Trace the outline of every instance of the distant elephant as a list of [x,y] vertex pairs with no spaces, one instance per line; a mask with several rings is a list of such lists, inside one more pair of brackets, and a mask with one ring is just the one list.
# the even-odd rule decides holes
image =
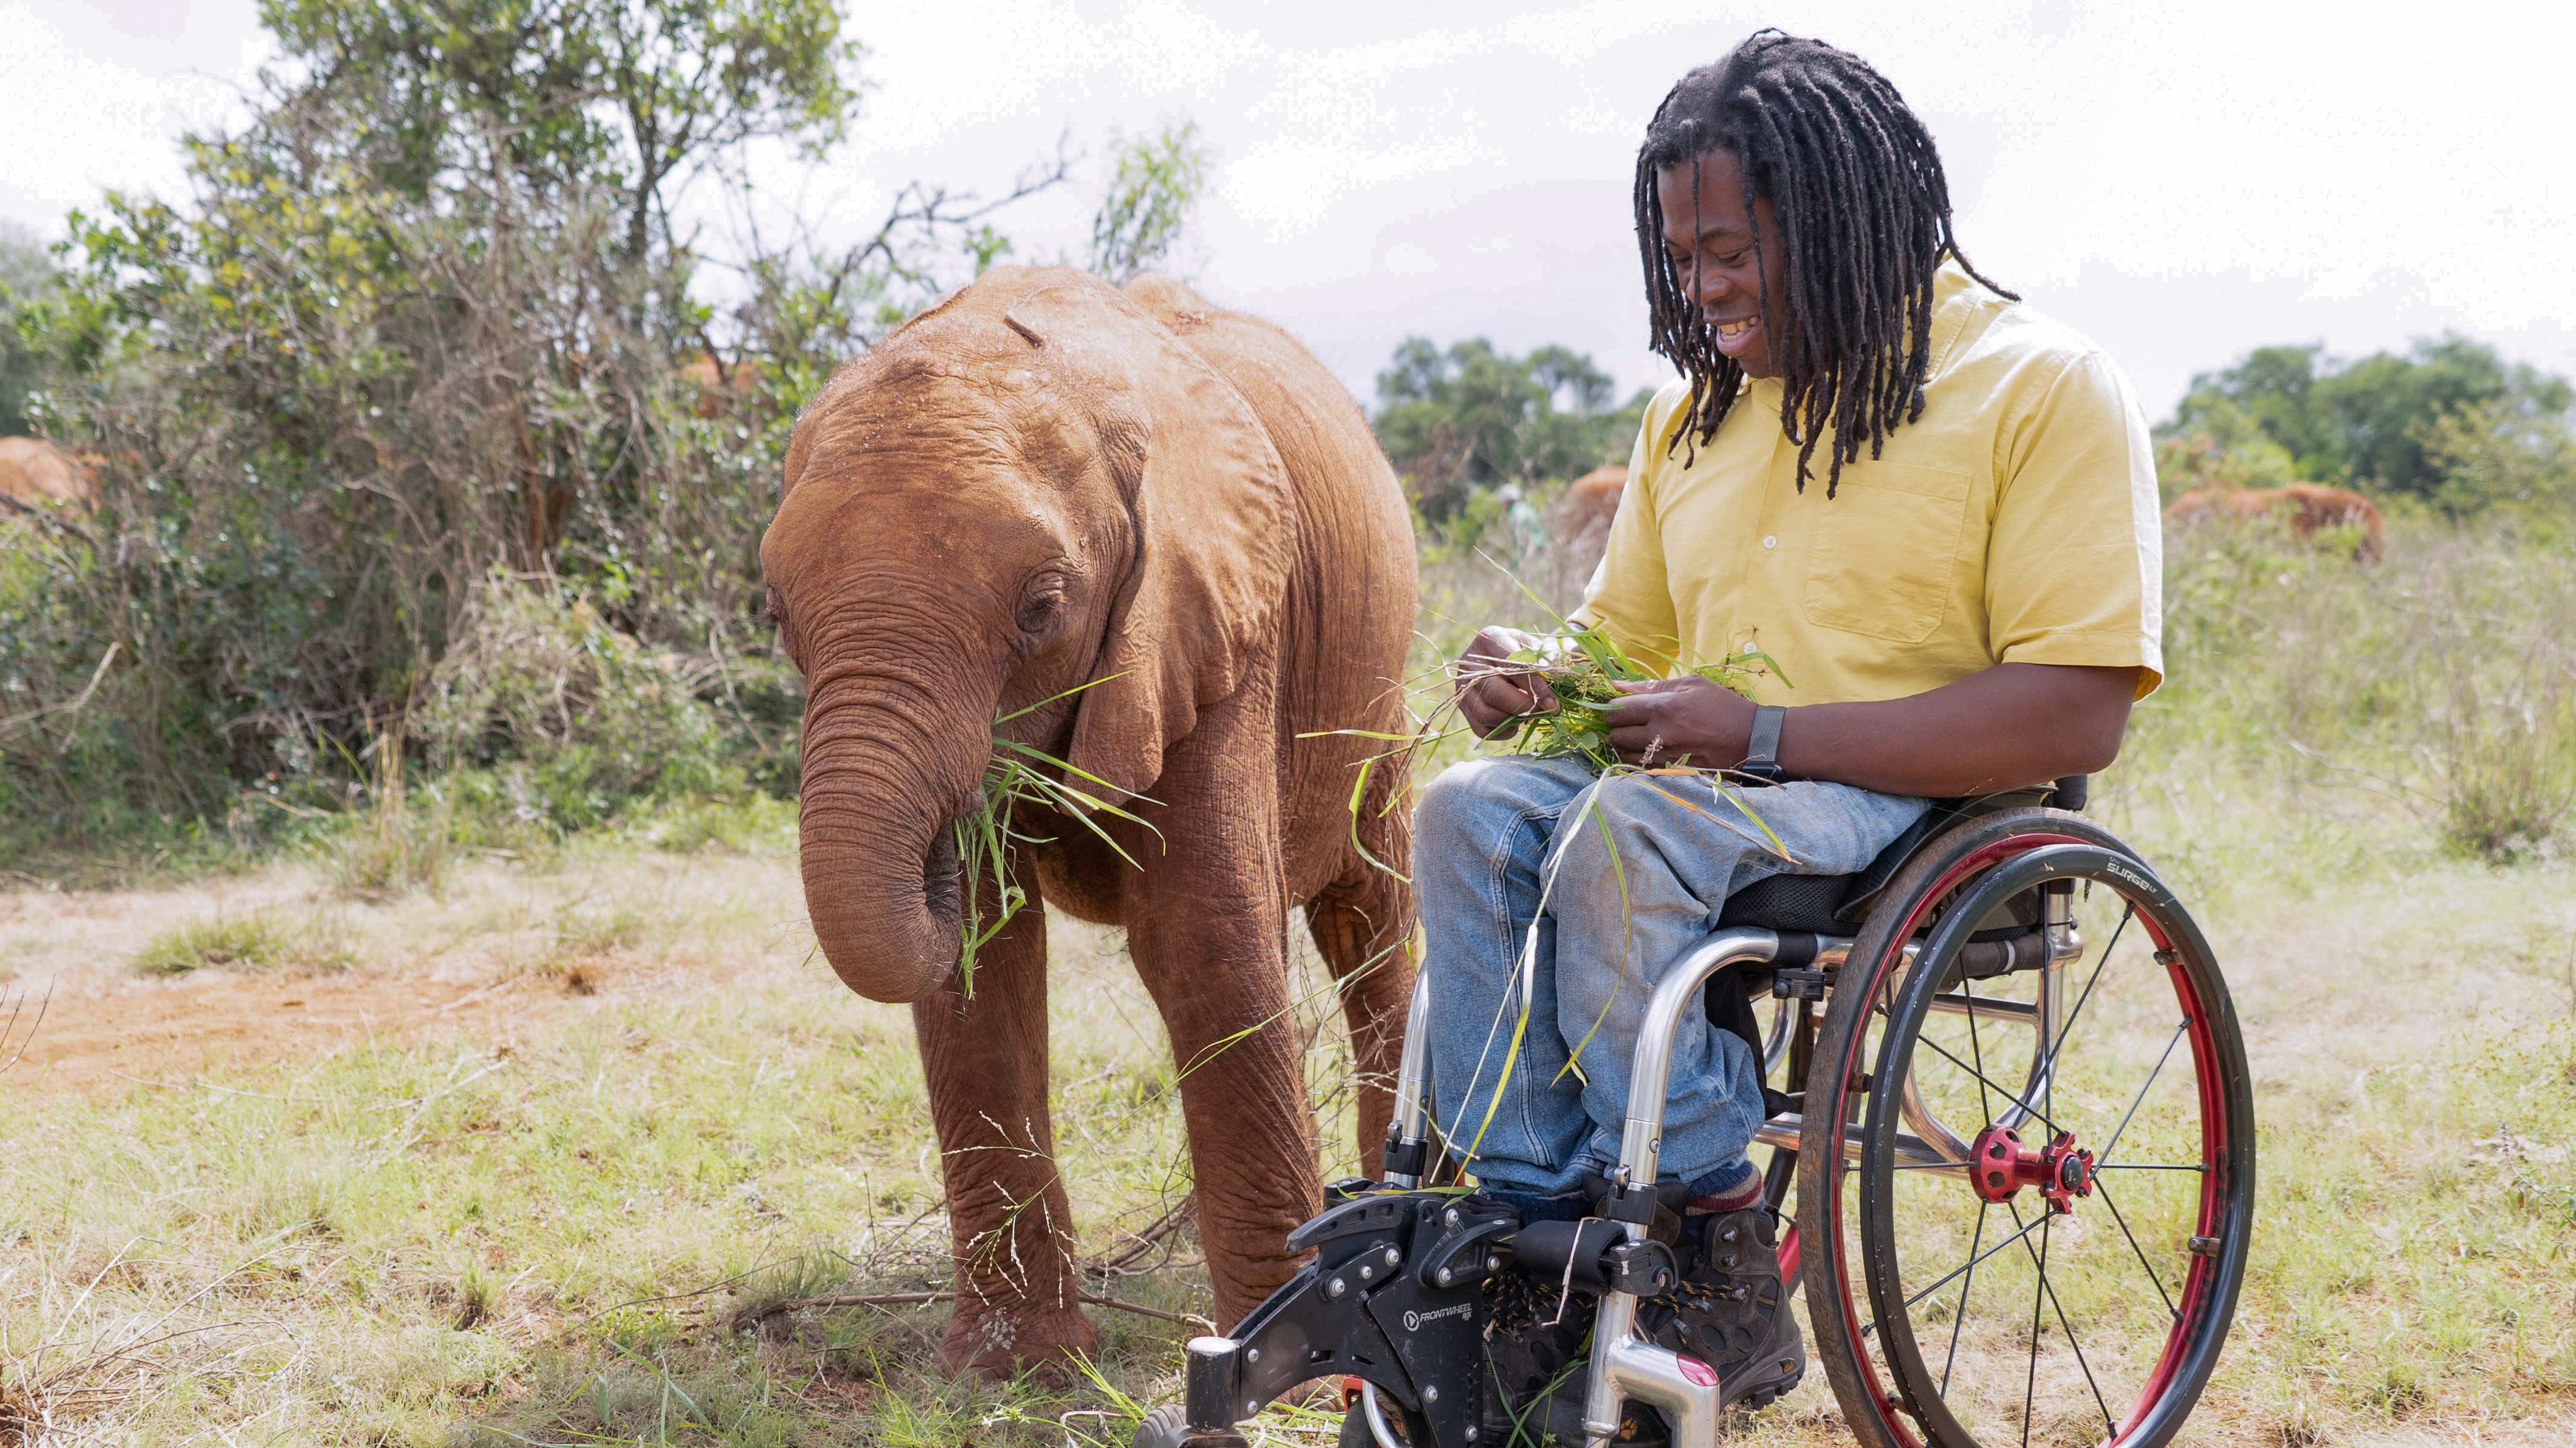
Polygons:
[[750,365],[743,363],[724,366],[712,351],[702,351],[689,356],[679,367],[681,377],[693,390],[689,408],[696,417],[712,420],[728,416],[756,391],[756,377]]
[[1415,554],[1405,501],[1359,410],[1339,383],[1284,331],[1207,305],[1178,283],[1149,276],[1120,289],[1070,270],[997,268],[843,369],[797,423],[762,561],[786,649],[806,678],[800,858],[812,924],[836,973],[870,999],[912,1003],[947,1187],[959,1299],[940,1351],[948,1368],[995,1373],[1097,1350],[1099,1334],[1078,1308],[1069,1212],[1048,1117],[1044,911],[1036,898],[977,955],[970,998],[959,980],[962,881],[950,823],[974,805],[1000,716],[1004,733],[1096,777],[1153,830],[1094,812],[1133,867],[1071,820],[1022,820],[1043,842],[1020,852],[1047,906],[1126,929],[1131,954],[1172,1038],[1218,1321],[1232,1322],[1296,1270],[1285,1235],[1322,1206],[1286,965],[1288,912],[1298,905],[1340,991],[1355,1060],[1363,1148],[1386,1123],[1412,977],[1404,769],[1381,764],[1354,813],[1355,767],[1388,744],[1319,730],[1406,731],[1401,683],[1416,606]]
[[2322,530],[2350,527],[2358,529],[2353,545],[2354,562],[2375,563],[2384,555],[2385,529],[2383,513],[2371,499],[2350,490],[2296,482],[2279,488],[2254,488],[2221,484],[2191,490],[2177,499],[2164,515],[2167,520],[2188,528],[2216,520],[2250,521],[2276,517],[2287,523],[2295,539],[2306,543]]
[[1611,525],[1624,494],[1628,471],[1624,465],[1612,464],[1599,467],[1572,482],[1557,504],[1551,530],[1557,546],[1555,589],[1560,595],[1585,587],[1605,554]]
[[28,505],[51,503],[84,508],[96,504],[99,495],[92,458],[68,453],[48,442],[31,437],[0,437],[0,495]]

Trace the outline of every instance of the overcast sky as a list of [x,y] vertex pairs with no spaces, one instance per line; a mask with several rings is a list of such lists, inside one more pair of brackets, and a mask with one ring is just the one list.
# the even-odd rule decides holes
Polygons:
[[[1721,4],[1200,3],[977,0],[853,8],[870,91],[851,147],[820,168],[765,164],[767,190],[842,234],[872,225],[895,186],[915,177],[992,190],[1069,126],[1096,158],[1106,134],[1194,116],[1217,156],[1186,264],[1210,298],[1274,318],[1303,337],[1361,397],[1400,338],[1488,336],[1511,351],[1555,341],[1586,351],[1630,384],[1670,375],[1647,352],[1627,197],[1634,148],[1651,109],[1677,75],[1773,22],[1859,51],[1888,75],[1929,123],[1949,168],[1963,242],[1984,270],[2099,341],[2131,371],[2151,412],[2167,411],[2191,377],[2267,342],[2317,342],[2351,356],[2456,329],[2555,371],[2576,372],[2575,90],[2563,72],[2576,29],[2567,6],[2450,4],[2436,10],[2277,4],[1829,3],[1787,8]],[[180,194],[175,136],[225,119],[268,48],[247,0],[0,0],[0,215],[55,237],[62,212],[113,186]],[[1090,167],[1082,190],[1039,202],[1006,224],[1027,256],[1080,251],[1099,177]]]

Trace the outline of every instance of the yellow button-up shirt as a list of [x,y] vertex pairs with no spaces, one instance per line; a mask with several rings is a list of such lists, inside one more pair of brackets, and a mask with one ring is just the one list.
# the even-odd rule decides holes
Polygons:
[[2089,340],[1983,288],[1951,264],[1937,275],[1925,410],[1890,432],[1881,457],[1845,464],[1834,498],[1826,498],[1830,437],[1817,450],[1803,494],[1796,487],[1798,445],[1784,437],[1777,380],[1754,380],[1708,445],[1671,447],[1688,411],[1687,383],[1667,385],[1649,406],[1605,555],[1580,612],[1648,664],[1710,663],[1751,647],[1768,654],[1785,674],[1754,679],[1756,701],[1784,705],[1888,699],[1926,692],[2002,662],[2136,667],[2138,698],[2161,682],[2161,519],[2148,427],[2124,376]]

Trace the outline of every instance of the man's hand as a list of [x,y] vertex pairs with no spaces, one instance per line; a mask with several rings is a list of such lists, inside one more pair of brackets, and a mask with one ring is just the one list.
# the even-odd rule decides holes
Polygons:
[[1490,738],[1524,716],[1555,711],[1560,703],[1542,676],[1535,672],[1511,670],[1509,654],[1532,646],[1533,640],[1516,630],[1490,626],[1479,633],[1452,668],[1459,681],[1457,700],[1462,715],[1478,738]]
[[1754,705],[1732,691],[1694,674],[1674,679],[1612,685],[1629,697],[1606,712],[1610,742],[1626,762],[1652,767],[1683,763],[1702,768],[1733,768],[1748,752]]

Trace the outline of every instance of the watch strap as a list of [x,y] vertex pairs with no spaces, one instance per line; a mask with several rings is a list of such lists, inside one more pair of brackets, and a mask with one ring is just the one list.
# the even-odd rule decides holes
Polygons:
[[1783,706],[1756,705],[1748,743],[1748,754],[1735,772],[1766,784],[1785,782],[1785,773],[1776,760],[1779,736],[1787,710]]

